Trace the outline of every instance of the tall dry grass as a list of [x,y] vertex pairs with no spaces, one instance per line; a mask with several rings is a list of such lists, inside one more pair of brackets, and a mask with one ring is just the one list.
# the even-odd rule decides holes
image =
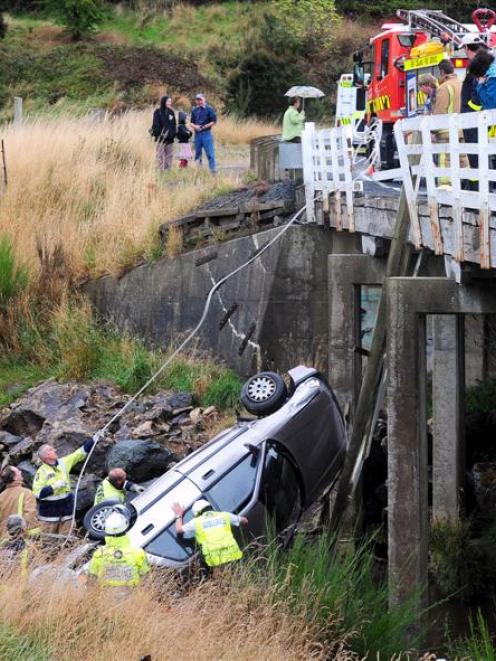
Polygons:
[[[243,169],[247,168],[248,149],[245,143],[257,135],[273,131],[273,127],[256,122],[237,123],[234,119],[221,118],[216,129],[220,174],[214,180],[208,172],[192,167],[185,170],[174,169],[160,175],[156,172],[154,162],[154,144],[148,136],[152,113],[148,111],[132,112],[108,122],[93,123],[85,119],[60,118],[31,120],[20,127],[7,126],[0,132],[6,146],[9,183],[0,198],[0,235],[6,234],[13,240],[17,256],[34,272],[38,271],[37,242],[42,243],[49,252],[61,243],[69,269],[77,276],[119,271],[142,258],[154,256],[159,252],[157,231],[160,224],[180,216],[215,194],[237,186]],[[222,169],[226,163],[231,169]]]
[[[153,661],[182,659],[209,660],[244,660],[263,659],[267,661],[334,658],[338,661],[346,661],[357,657],[343,650],[343,642],[330,641],[326,648],[319,641],[318,625],[307,620],[302,612],[292,612],[287,604],[274,602],[274,586],[245,580],[242,570],[226,571],[224,575],[203,583],[185,593],[178,593],[177,581],[170,575],[158,573],[126,599],[118,598],[112,590],[106,591],[93,586],[79,588],[54,582],[52,574],[27,585],[14,576],[3,581],[0,609],[0,625],[32,642],[33,646],[48,653],[48,658],[60,661],[88,661],[105,660],[137,661],[149,653]],[[27,658],[21,654],[8,656],[14,661]]]

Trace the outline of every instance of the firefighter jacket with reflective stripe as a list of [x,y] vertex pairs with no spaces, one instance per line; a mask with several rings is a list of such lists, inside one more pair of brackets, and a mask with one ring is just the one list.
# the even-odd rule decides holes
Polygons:
[[29,531],[35,528],[37,524],[36,507],[36,500],[32,492],[28,489],[19,484],[10,483],[0,495],[0,537],[3,537],[6,532],[6,523],[9,516],[15,514],[21,515],[25,520]]
[[125,492],[133,490],[134,483],[126,480],[122,489],[117,488],[111,484],[108,478],[105,478],[100,484],[97,489],[94,502],[94,506],[105,500],[114,499],[118,500],[120,503],[124,503],[126,496]]
[[59,459],[55,465],[43,463],[38,470],[33,481],[33,492],[38,501],[38,519],[44,521],[52,521],[67,520],[71,518],[74,504],[74,498],[71,491],[70,474],[71,469],[86,458],[86,451],[82,447],[72,453]]
[[232,532],[229,512],[223,512],[209,511],[204,514],[199,516],[194,519],[195,527],[195,539],[200,546],[202,554],[206,564],[211,567],[220,565],[240,559],[243,555]]
[[129,587],[138,585],[142,577],[150,570],[145,552],[140,548],[134,547],[127,535],[117,537],[105,537],[105,546],[98,548],[91,559],[89,569],[89,575],[95,577],[102,585],[116,587],[125,586]]
[[462,85],[461,96],[461,112],[463,113],[476,111],[480,111],[482,108],[477,92],[478,79],[472,73],[467,73]]

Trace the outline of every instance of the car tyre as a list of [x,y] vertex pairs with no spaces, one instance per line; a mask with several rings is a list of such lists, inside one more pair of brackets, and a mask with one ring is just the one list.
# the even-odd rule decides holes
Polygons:
[[263,416],[268,415],[280,408],[287,398],[287,390],[286,385],[283,379],[279,374],[272,372],[261,372],[248,379],[243,386],[241,392],[241,401],[243,405],[249,413],[259,416]]
[[[93,540],[103,540],[105,536],[105,521],[107,516],[120,501],[116,498],[114,498],[105,500],[98,504],[93,506],[85,515],[83,521],[83,527],[87,530],[89,538]],[[137,515],[133,512],[132,508],[128,508],[130,513],[131,525],[134,524]]]

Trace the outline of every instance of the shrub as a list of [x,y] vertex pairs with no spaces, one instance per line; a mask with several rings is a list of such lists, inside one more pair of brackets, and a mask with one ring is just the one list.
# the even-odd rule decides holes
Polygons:
[[238,376],[230,370],[225,370],[210,384],[201,400],[202,405],[207,406],[213,405],[220,409],[232,409],[239,405],[239,399],[241,387],[241,382]]
[[18,264],[14,252],[12,243],[7,236],[0,236],[0,308],[5,306],[11,299],[17,296],[26,288],[28,281],[28,273],[26,269]]
[[451,644],[450,655],[453,658],[474,661],[496,661],[496,649],[487,624],[479,608],[477,612],[476,623],[471,616],[470,621],[470,636],[462,639]]
[[267,50],[258,50],[254,52],[249,52],[241,60],[237,69],[231,76],[228,82],[226,103],[228,110],[246,117],[252,115],[260,117],[279,117],[287,107],[287,99],[284,95],[288,88],[295,84],[295,81],[304,85],[308,80],[298,70],[294,63]]
[[475,385],[467,389],[466,394],[466,411],[471,414],[474,413],[487,414],[496,408],[496,379],[489,379],[485,381],[480,381]]
[[103,21],[105,14],[104,10],[105,6],[102,0],[45,0],[45,7],[51,13],[64,25],[74,41],[79,41],[85,36],[91,33]]

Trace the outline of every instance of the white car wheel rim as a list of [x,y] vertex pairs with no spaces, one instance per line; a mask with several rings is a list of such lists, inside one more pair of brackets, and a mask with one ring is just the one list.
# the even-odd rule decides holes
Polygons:
[[262,402],[268,400],[273,395],[276,390],[276,384],[274,380],[269,377],[257,377],[251,381],[247,389],[250,399],[255,402]]
[[94,514],[91,520],[91,524],[94,529],[101,531],[105,531],[105,523],[107,518],[111,512],[113,508],[105,508]]

